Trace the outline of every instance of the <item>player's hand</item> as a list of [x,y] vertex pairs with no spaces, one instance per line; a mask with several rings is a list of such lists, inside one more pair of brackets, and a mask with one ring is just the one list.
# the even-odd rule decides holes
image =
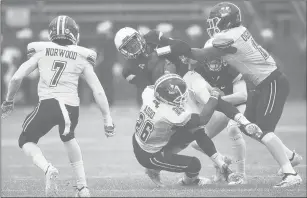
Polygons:
[[210,92],[211,97],[213,97],[217,99],[221,96],[221,90],[215,87],[213,88],[212,89]]
[[104,128],[106,137],[113,137],[115,134],[115,126],[112,122],[112,125],[104,125]]
[[12,101],[4,101],[1,106],[2,115],[1,116],[2,119],[6,118],[13,110],[14,108],[14,102]]
[[261,137],[263,133],[259,126],[253,123],[250,123],[246,125],[243,125],[239,128],[242,128],[240,129],[244,131],[249,135],[258,139],[261,138]]

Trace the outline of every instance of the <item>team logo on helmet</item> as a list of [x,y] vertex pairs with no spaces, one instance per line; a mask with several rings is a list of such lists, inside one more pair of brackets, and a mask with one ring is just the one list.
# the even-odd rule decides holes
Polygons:
[[221,15],[221,17],[224,17],[230,14],[228,13],[231,13],[231,8],[228,6],[224,6],[226,7],[222,7],[219,11],[219,12]]

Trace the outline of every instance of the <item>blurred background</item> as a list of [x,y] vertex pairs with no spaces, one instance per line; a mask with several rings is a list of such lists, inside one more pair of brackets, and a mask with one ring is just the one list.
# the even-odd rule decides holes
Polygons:
[[[51,19],[58,15],[67,15],[76,20],[80,27],[80,45],[96,50],[99,56],[95,70],[106,92],[110,105],[136,103],[136,90],[121,77],[121,70],[125,61],[117,52],[113,42],[114,35],[118,29],[127,26],[135,28],[144,34],[151,29],[156,29],[174,38],[180,38],[189,43],[194,47],[202,47],[208,38],[206,31],[206,17],[211,7],[220,1],[188,0],[47,0],[43,1],[31,0],[2,0],[1,7],[1,99],[4,100],[9,80],[21,63],[26,60],[26,47],[29,42],[41,40],[48,40],[48,26]],[[276,59],[290,81],[291,91],[288,101],[302,101],[306,99],[306,1],[284,1],[280,0],[260,1],[231,1],[240,7],[243,17],[243,23],[252,33],[256,41],[270,52]],[[34,72],[24,80],[21,88],[16,98],[16,105],[32,106],[38,102],[37,91],[38,74]],[[92,92],[81,79],[79,90],[82,105],[91,105],[93,101]]]

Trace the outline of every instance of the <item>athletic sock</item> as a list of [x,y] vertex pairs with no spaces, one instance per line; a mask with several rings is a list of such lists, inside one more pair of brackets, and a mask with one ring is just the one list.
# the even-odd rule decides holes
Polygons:
[[29,142],[27,143],[25,143],[22,147],[22,149],[27,156],[31,157],[34,164],[38,167],[39,167],[45,174],[49,165],[50,165],[46,159],[43,155],[42,151],[41,150],[35,143]]
[[75,175],[77,184],[77,188],[82,188],[83,186],[87,186],[86,177],[83,163],[81,150],[79,145],[75,138],[73,139],[64,143],[72,168]]
[[296,173],[291,164],[284,150],[284,147],[282,142],[273,132],[269,132],[271,133],[267,133],[262,139],[263,144],[264,143],[275,159],[279,164],[283,171],[283,173],[291,173],[295,174]]

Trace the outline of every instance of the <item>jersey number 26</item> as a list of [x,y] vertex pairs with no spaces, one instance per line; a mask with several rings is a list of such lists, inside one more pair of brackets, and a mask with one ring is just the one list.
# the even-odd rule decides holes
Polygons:
[[52,78],[49,86],[52,87],[56,87],[63,72],[66,66],[67,62],[63,61],[61,61],[55,60],[53,63],[51,70],[55,72]]
[[146,142],[150,136],[153,130],[154,130],[154,126],[150,120],[145,120],[145,118],[146,118],[144,113],[140,112],[138,120],[137,120],[135,129],[136,131],[136,135],[138,135],[143,142]]

